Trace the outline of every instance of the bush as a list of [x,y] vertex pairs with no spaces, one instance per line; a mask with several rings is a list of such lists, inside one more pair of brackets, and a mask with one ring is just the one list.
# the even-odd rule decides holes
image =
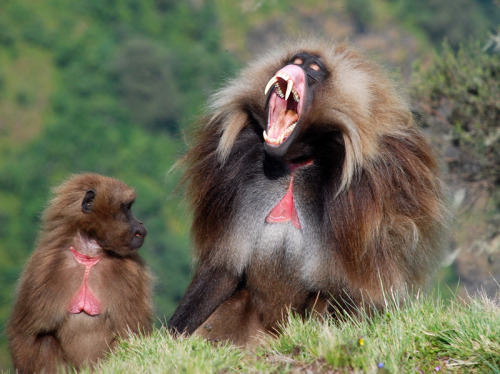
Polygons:
[[417,111],[424,127],[431,128],[440,139],[435,139],[440,146],[442,155],[452,183],[457,182],[457,178],[466,182],[482,182],[487,184],[489,192],[493,193],[500,185],[500,55],[485,53],[479,43],[470,43],[454,52],[448,43],[444,43],[442,50],[435,58],[432,64],[427,66],[423,65],[417,66],[413,86],[413,96],[417,101]]
[[167,50],[151,40],[143,38],[131,39],[122,45],[116,56],[111,68],[118,81],[120,95],[124,104],[130,111],[132,117],[147,128],[155,130],[163,128],[175,133],[178,129],[181,109],[179,99],[179,91],[177,87],[172,68],[172,59]]

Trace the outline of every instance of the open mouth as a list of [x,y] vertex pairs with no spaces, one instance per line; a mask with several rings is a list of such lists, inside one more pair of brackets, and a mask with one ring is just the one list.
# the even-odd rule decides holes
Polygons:
[[299,121],[302,110],[303,102],[305,95],[305,73],[298,65],[287,65],[276,73],[270,80],[266,86],[265,95],[272,89],[269,101],[269,111],[267,128],[263,134],[265,142],[270,145],[275,147],[279,146],[285,142],[295,130]]

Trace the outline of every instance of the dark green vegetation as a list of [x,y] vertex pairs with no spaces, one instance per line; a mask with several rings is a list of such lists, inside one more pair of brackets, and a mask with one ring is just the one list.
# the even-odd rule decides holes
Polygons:
[[[265,2],[259,7],[257,1],[236,2],[225,0],[188,1],[178,0],[90,0],[75,2],[60,0],[1,0],[0,5],[0,285],[0,328],[2,332],[12,304],[16,281],[34,245],[41,213],[53,187],[73,173],[92,171],[119,178],[136,188],[138,196],[134,212],[147,226],[149,235],[141,252],[156,275],[155,301],[159,321],[171,315],[190,277],[189,221],[178,186],[180,169],[167,173],[189,144],[189,126],[203,110],[203,103],[210,93],[235,71],[240,62],[235,55],[251,58],[247,51],[278,31],[287,33],[319,30],[325,34],[338,31],[322,17],[329,16],[337,26],[349,20],[354,26],[349,30],[359,36],[383,33],[380,24],[390,23],[414,33],[419,46],[441,48],[442,37],[448,37],[452,47],[443,49],[442,60],[426,72],[416,90],[418,99],[432,98],[429,108],[441,97],[447,97],[460,112],[451,118],[449,128],[459,152],[473,152],[484,178],[498,176],[498,84],[498,55],[483,52],[478,46],[468,55],[466,47],[454,58],[459,43],[473,36],[483,46],[487,40],[487,31],[499,23],[500,10],[490,1],[424,1],[388,0],[381,2],[357,0],[344,7],[342,2],[311,1],[311,5],[280,0]],[[0,334],[0,368],[8,365],[4,336]],[[463,61],[469,61],[475,72],[459,70]],[[455,15],[459,13],[469,18],[457,22]],[[497,179],[492,185],[498,196]],[[466,95],[461,88],[464,84],[468,89]],[[457,121],[464,114],[468,120]],[[485,142],[473,143],[479,137]]]
[[446,181],[450,189],[452,208],[456,217],[452,230],[452,249],[461,249],[452,265],[456,277],[460,277],[461,287],[473,294],[479,285],[492,296],[497,292],[500,278],[500,45],[497,36],[484,43],[468,42],[455,51],[446,42],[442,45],[440,51],[434,55],[432,64],[424,63],[416,65],[412,88],[412,96],[417,104],[416,109],[419,120],[437,152]]
[[[5,1],[0,6],[0,283],[0,328],[2,332],[13,300],[15,284],[26,260],[33,248],[44,205],[51,196],[50,189],[73,173],[90,171],[116,177],[136,188],[138,198],[134,207],[135,215],[143,220],[149,233],[141,252],[156,275],[155,300],[158,319],[171,315],[190,277],[189,220],[182,203],[181,193],[174,190],[178,185],[179,171],[166,174],[185,149],[182,132],[199,111],[207,93],[234,71],[235,62],[221,49],[218,36],[219,30],[212,2],[195,7],[181,1],[134,2],[118,1],[107,2],[97,1],[74,2],[50,0],[34,4],[30,1]],[[7,362],[5,340],[2,334],[0,368]]]
[[[431,66],[416,66],[413,97],[418,101],[422,124],[434,132],[450,137],[450,147],[455,149],[455,157],[450,156],[445,160],[449,173],[462,178],[468,182],[484,181],[491,187],[500,185],[500,87],[500,53],[485,53],[484,46],[489,44],[475,42],[461,46],[457,52],[453,51],[449,44],[444,43],[440,52],[434,58]],[[490,192],[495,192],[490,188]]]

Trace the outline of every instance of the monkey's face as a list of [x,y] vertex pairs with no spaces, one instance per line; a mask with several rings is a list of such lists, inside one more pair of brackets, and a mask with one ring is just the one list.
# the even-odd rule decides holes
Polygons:
[[115,184],[111,186],[100,185],[96,188],[88,189],[85,194],[81,203],[81,210],[83,214],[82,225],[81,230],[91,238],[95,239],[103,250],[112,252],[122,256],[130,255],[143,245],[146,234],[146,230],[142,222],[136,219],[133,214],[131,208],[135,200],[135,194],[133,190],[127,186]]
[[324,82],[328,75],[320,57],[306,52],[301,52],[294,55],[286,66],[280,69],[269,81],[265,90],[266,95],[269,91],[268,102],[268,116],[267,125],[264,134],[265,148],[268,153],[277,156],[283,156],[307,123],[304,119],[311,105],[316,87]]

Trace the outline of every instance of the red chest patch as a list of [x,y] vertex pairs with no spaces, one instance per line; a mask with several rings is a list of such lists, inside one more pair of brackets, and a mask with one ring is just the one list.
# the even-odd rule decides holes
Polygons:
[[70,301],[68,309],[68,313],[77,314],[83,312],[91,316],[99,315],[101,312],[101,303],[92,292],[89,288],[87,282],[90,271],[93,266],[98,263],[101,258],[100,256],[96,257],[91,257],[83,254],[77,251],[72,247],[71,248],[72,254],[77,262],[85,266],[84,278],[82,283],[74,297]]
[[304,166],[308,166],[312,164],[314,160],[309,160],[302,163],[296,164],[289,164],[291,175],[289,185],[287,190],[284,196],[278,203],[271,211],[266,218],[265,222],[275,223],[279,223],[284,222],[291,221],[293,225],[297,228],[301,230],[301,226],[300,222],[295,205],[293,195],[293,188],[294,174],[296,169]]

